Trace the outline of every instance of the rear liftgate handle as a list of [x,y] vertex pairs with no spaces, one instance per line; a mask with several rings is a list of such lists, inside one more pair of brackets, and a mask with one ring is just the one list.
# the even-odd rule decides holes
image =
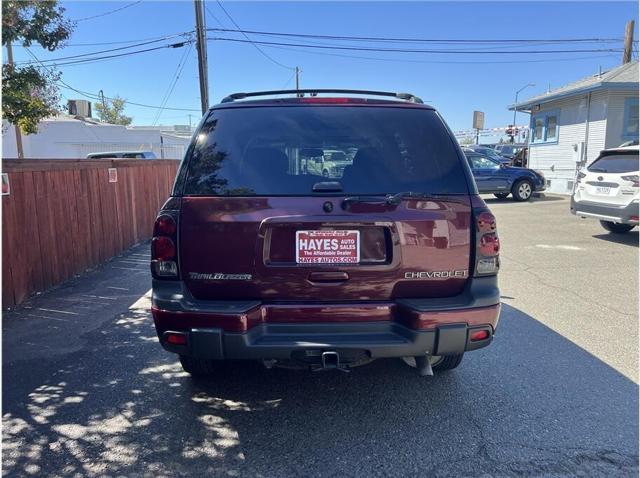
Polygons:
[[314,272],[310,273],[308,279],[310,282],[321,283],[339,283],[347,281],[350,278],[346,272],[336,271],[327,271],[325,272]]

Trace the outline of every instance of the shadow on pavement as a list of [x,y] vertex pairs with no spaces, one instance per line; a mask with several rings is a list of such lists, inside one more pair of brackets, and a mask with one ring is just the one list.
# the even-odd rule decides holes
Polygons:
[[505,304],[496,341],[489,348],[468,354],[458,370],[423,379],[399,360],[380,360],[349,373],[314,373],[276,369],[268,370],[251,363],[232,368],[227,376],[207,381],[194,381],[182,371],[175,357],[164,352],[157,343],[146,300],[141,300],[116,320],[86,334],[84,349],[46,359],[20,360],[18,343],[4,348],[3,399],[3,476],[98,476],[197,476],[201,475],[266,476],[420,475],[425,476],[522,475],[637,476],[638,410],[637,385],[595,357],[522,312]]
[[640,234],[638,230],[633,230],[624,234],[620,234],[606,233],[593,235],[592,237],[609,242],[625,245],[631,246],[638,247],[639,244]]

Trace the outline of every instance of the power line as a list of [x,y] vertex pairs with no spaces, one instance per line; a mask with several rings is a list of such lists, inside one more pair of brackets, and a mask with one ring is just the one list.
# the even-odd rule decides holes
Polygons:
[[[180,42],[139,50],[117,54],[100,56],[73,60],[60,63],[55,62],[59,59],[50,60],[53,66],[57,67],[78,64],[86,64],[98,61],[134,55],[167,48],[181,48],[193,42],[191,39],[186,41]],[[42,62],[38,61],[38,63],[43,64]]]
[[[476,45],[472,46],[477,50],[502,50],[510,48],[513,49],[530,47],[532,45],[525,43],[500,45],[495,43],[491,43],[492,46],[480,46]],[[337,44],[319,41],[315,41],[305,38],[298,41],[302,41],[306,44],[321,45],[332,48]],[[536,46],[557,45],[558,43],[551,41],[548,42],[544,40],[542,42],[536,43]],[[237,32],[236,30],[222,29],[209,29],[213,31],[221,31],[225,33],[232,32]],[[280,35],[277,33],[270,33],[265,35],[275,36]],[[467,44],[463,44],[458,47],[466,47]],[[445,52],[450,50],[444,49],[441,50]],[[399,43],[393,41],[390,43]],[[343,41],[342,39],[337,41]]]
[[74,22],[80,22],[97,18],[104,17],[131,7],[136,5],[142,2],[142,0],[138,0],[113,10],[105,12],[95,15],[78,19],[72,20]]
[[306,48],[358,51],[387,52],[400,53],[418,53],[441,54],[538,54],[561,53],[589,53],[606,52],[613,53],[622,51],[622,49],[586,49],[564,50],[531,50],[509,51],[458,50],[426,49],[377,48],[334,45],[324,45],[260,41],[236,39],[220,37],[212,37],[211,40],[247,43],[274,46],[288,46]]
[[229,19],[236,27],[241,34],[246,38],[246,42],[250,43],[265,57],[275,64],[283,68],[290,70],[294,70],[296,69],[281,63],[273,58],[261,49],[257,44],[253,42],[250,38],[241,28],[235,21],[227,11],[222,4],[221,0],[216,0],[217,3],[222,10]]
[[[205,3],[204,6],[208,14],[215,20],[218,25],[220,25],[222,31],[223,30],[227,28],[225,26],[217,17],[209,8]],[[211,29],[206,29],[209,30]]]
[[442,64],[510,64],[533,63],[540,63],[566,61],[589,60],[603,58],[618,57],[614,54],[594,56],[586,56],[567,58],[551,58],[527,60],[506,60],[502,61],[496,60],[480,60],[476,61],[468,60],[424,60],[400,58],[385,58],[357,55],[336,53],[332,53],[324,51],[307,51],[295,48],[275,46],[268,46],[268,48],[273,48],[283,50],[299,52],[307,54],[330,56],[353,59],[358,59],[376,61],[402,63]]
[[286,82],[280,89],[285,89],[293,79],[295,77],[296,73],[295,69],[293,73]]
[[[64,48],[75,47],[98,46],[128,44],[153,40],[167,39],[174,38],[180,36],[189,35],[193,33],[193,29],[192,31],[188,31],[174,34],[167,36],[159,36],[136,39],[126,40],[107,42],[85,43],[79,43],[65,44]],[[22,47],[22,43],[14,43],[13,46]]]
[[174,78],[163,98],[161,104],[161,108],[159,108],[153,121],[152,125],[155,125],[159,120],[170,97],[173,92],[178,81],[187,62],[189,54],[193,47],[193,42],[182,56],[178,63],[176,70],[174,74]]
[[[98,95],[75,88],[65,82],[61,79],[59,79],[55,82],[66,88],[90,99],[97,100],[101,99]],[[157,109],[162,107],[159,106],[151,105],[134,102],[127,100],[126,102],[131,105],[148,108]],[[186,108],[166,107],[166,106],[162,109],[177,111],[201,111],[196,108]],[[39,64],[40,62],[36,56],[30,49],[25,47],[25,49]],[[52,68],[41,63],[41,66],[48,71],[53,72]],[[115,98],[104,96],[105,99],[112,100]]]
[[[175,35],[147,41],[131,45],[115,48],[96,51],[93,52],[50,59],[42,60],[38,61],[41,63],[49,63],[66,60],[71,60],[79,58],[88,57],[95,55],[117,51],[127,50],[128,49],[155,43],[177,36],[184,36],[184,34],[179,35]],[[26,63],[31,64],[35,62],[22,62],[19,64],[24,64]]]
[[457,44],[464,43],[485,44],[494,43],[545,43],[549,42],[558,43],[578,43],[583,42],[590,43],[619,42],[623,40],[622,38],[578,38],[556,39],[435,39],[413,38],[376,37],[358,36],[336,35],[310,34],[291,33],[281,32],[270,32],[250,30],[243,30],[238,27],[238,30],[221,28],[221,29],[211,28],[208,30],[239,33],[248,34],[291,37],[356,41],[378,41],[385,42],[446,43]]

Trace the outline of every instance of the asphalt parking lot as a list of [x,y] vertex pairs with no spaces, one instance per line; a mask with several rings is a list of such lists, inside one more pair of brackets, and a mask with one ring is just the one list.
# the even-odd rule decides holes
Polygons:
[[227,378],[195,383],[157,343],[149,311],[149,282],[147,245],[138,246],[98,270],[37,297],[17,311],[3,314],[3,476],[312,476],[638,476],[638,231],[617,238],[606,233],[595,220],[581,220],[569,214],[567,197],[549,196],[526,203],[487,200],[497,217],[502,244],[501,290],[504,302],[498,334],[491,347],[468,354],[458,370],[423,379],[399,360],[377,361],[348,373],[310,373],[248,365],[232,368]]

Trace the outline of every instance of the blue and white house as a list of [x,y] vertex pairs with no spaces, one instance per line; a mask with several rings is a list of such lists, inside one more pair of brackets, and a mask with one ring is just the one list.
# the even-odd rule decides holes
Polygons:
[[530,113],[529,167],[542,171],[547,179],[547,191],[568,194],[572,192],[577,169],[594,160],[601,150],[617,146],[639,138],[639,63],[635,61],[580,80],[510,106],[510,110]]

